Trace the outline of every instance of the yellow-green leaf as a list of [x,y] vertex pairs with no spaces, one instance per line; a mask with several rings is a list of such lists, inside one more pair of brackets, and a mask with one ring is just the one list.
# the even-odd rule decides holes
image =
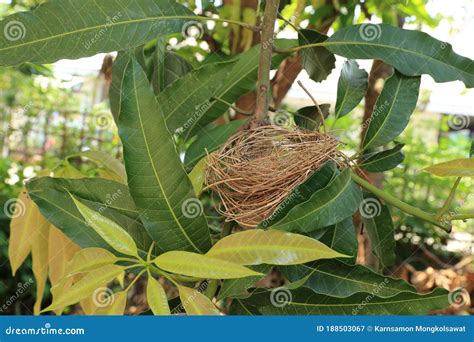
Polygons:
[[116,223],[110,219],[91,209],[82,203],[73,196],[71,196],[77,208],[89,225],[112,247],[119,252],[127,255],[138,256],[137,246],[131,236],[122,228]]
[[242,265],[257,265],[261,264],[284,265],[291,265],[300,264],[315,260],[348,257],[333,250],[317,240],[302,235],[280,231],[254,229],[241,232],[227,236],[219,241],[208,251],[207,255],[216,258]]
[[171,315],[170,310],[166,293],[159,281],[152,277],[149,277],[146,290],[148,303],[154,315]]
[[48,247],[50,223],[42,216],[39,214],[35,223],[35,229],[32,244],[32,268],[36,283],[36,300],[34,306],[34,314],[38,315],[41,310],[41,306],[45,287],[48,276]]
[[215,306],[210,299],[201,293],[196,290],[182,286],[178,287],[181,302],[185,310],[188,315],[220,315],[219,310]]
[[204,157],[197,163],[189,174],[189,177],[192,183],[193,188],[196,195],[197,196],[199,196],[202,190],[204,182],[205,175],[205,171],[207,166],[207,157]]
[[94,315],[123,315],[126,307],[127,299],[127,291],[121,291],[111,295],[109,301],[108,305],[98,308],[94,313]]
[[117,261],[117,257],[108,251],[104,249],[95,247],[88,248],[82,249],[76,253],[67,266],[67,274],[68,276],[79,273],[87,272],[105,265],[112,264]]
[[227,261],[191,252],[181,251],[171,251],[163,254],[154,259],[154,263],[160,268],[166,271],[179,274],[198,278],[209,279],[233,279],[259,275],[259,273],[240,265]]
[[31,250],[32,239],[34,235],[35,227],[35,223],[42,216],[33,201],[29,198],[25,189],[23,189],[15,203],[11,202],[7,202],[5,205],[5,210],[11,218],[10,229],[10,238],[9,242],[8,255],[13,274],[14,275],[19,267],[21,266]]
[[51,224],[49,231],[48,254],[49,278],[52,286],[55,286],[65,275],[67,264],[73,257],[77,251],[79,251],[80,247],[67,237],[64,233]]
[[424,169],[426,171],[437,176],[444,177],[452,176],[461,177],[474,177],[474,158],[462,158],[442,163],[430,166]]
[[[54,299],[52,304],[42,311],[50,311],[76,303],[87,297],[106,285],[115,278],[123,271],[123,267],[115,265],[105,265],[88,273],[78,281],[71,286],[68,291],[64,292],[59,290],[58,296]],[[58,284],[59,287],[62,284]]]

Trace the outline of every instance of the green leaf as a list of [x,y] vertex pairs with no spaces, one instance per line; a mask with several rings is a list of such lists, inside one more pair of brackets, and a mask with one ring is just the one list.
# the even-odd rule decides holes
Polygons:
[[457,159],[433,165],[424,169],[426,171],[437,176],[444,177],[454,176],[459,177],[474,177],[474,158],[460,158],[462,159]]
[[[301,50],[301,57],[303,66],[309,76],[313,81],[318,82],[325,80],[334,68],[335,66],[335,56],[324,47],[320,46],[318,47],[313,47]],[[316,31],[307,29],[299,30],[298,38],[300,46],[301,45],[320,43],[326,41],[328,37]]]
[[196,290],[183,286],[179,286],[178,289],[181,302],[188,316],[189,315],[207,315],[205,316],[214,315],[220,315],[219,311],[212,302],[211,300],[201,293]]
[[286,216],[275,224],[271,226],[274,229],[304,233],[316,230],[339,222],[353,214],[358,207],[362,198],[361,193],[357,186],[351,181],[350,170],[346,169],[341,174],[337,176],[324,188],[313,193],[310,199],[293,207]]
[[51,0],[41,5],[35,10],[17,13],[9,16],[0,22],[0,31],[5,33],[0,36],[0,65],[14,65],[26,62],[30,62],[44,64],[54,62],[61,59],[76,59],[82,57],[92,56],[98,53],[124,50],[141,45],[151,40],[174,33],[180,33],[186,21],[182,16],[194,16],[193,12],[177,2],[168,0],[138,0],[130,2],[85,0],[81,1],[69,0]]
[[[145,74],[133,55],[128,53],[121,53],[118,58],[119,62],[127,58],[122,80],[119,112],[115,114],[119,122],[119,134],[123,144],[125,164],[129,181],[130,192],[138,208],[145,227],[161,251],[178,250],[194,250],[200,252],[204,252],[208,250],[211,244],[209,231],[201,203],[195,196],[191,183],[184,169],[174,144],[173,138],[167,129],[163,113],[152,92]],[[123,61],[118,64],[123,66]]]
[[170,85],[156,97],[156,99],[164,115],[168,129],[174,134],[175,130],[178,134],[188,133],[211,105],[210,99],[219,92],[230,73],[236,61],[228,61],[230,62],[217,63],[205,65],[200,68],[190,72]]
[[75,274],[80,273],[88,272],[94,269],[107,265],[115,263],[118,258],[108,251],[101,248],[92,247],[79,250],[68,263],[66,267],[67,273],[67,277]]
[[289,299],[281,303],[277,302],[278,306],[272,305],[277,299],[276,292],[260,289],[255,291],[253,295],[249,298],[236,300],[238,306],[231,310],[231,314],[238,314],[245,315],[256,311],[264,315],[425,315],[436,309],[442,309],[449,306],[447,290],[439,288],[428,294],[421,295],[413,292],[402,292],[394,296],[385,298],[377,296],[371,293],[358,293],[346,298],[332,297],[326,295],[318,294],[308,288],[302,287],[292,290],[286,298]]
[[436,82],[446,82],[458,80],[463,81],[468,88],[474,87],[474,64],[471,59],[455,54],[450,44],[438,40],[423,32],[412,30],[407,30],[386,24],[364,24],[350,26],[337,31],[323,44],[333,53],[351,59],[379,59],[393,66],[406,76],[416,76],[424,74],[430,74]]
[[315,260],[342,257],[347,257],[335,251],[318,241],[302,235],[272,230],[249,230],[230,235],[218,241],[206,255],[216,258],[243,265],[258,265],[262,264],[279,265],[290,265],[299,264]]
[[147,298],[148,303],[154,315],[171,315],[170,310],[166,293],[162,285],[156,279],[152,277],[148,277],[146,292]]
[[344,116],[354,109],[360,102],[366,93],[368,86],[368,74],[364,69],[360,68],[356,61],[351,60],[347,60],[344,64],[342,68],[338,83],[337,94],[337,98],[335,110],[335,117],[339,118]]
[[261,274],[239,264],[223,260],[207,255],[203,255],[195,253],[182,251],[170,251],[172,252],[167,252],[155,258],[153,262],[161,269],[170,272],[203,279],[233,279],[261,275]]
[[394,228],[390,212],[387,206],[383,204],[380,200],[368,192],[364,192],[364,199],[360,207],[360,212],[364,226],[369,236],[374,254],[378,257],[383,266],[392,266],[396,260],[395,249]]
[[78,154],[78,155],[89,159],[101,165],[107,169],[111,171],[116,175],[117,175],[122,182],[126,183],[127,178],[124,165],[118,160],[108,153],[100,151],[96,151],[88,150],[90,151],[85,151]]
[[206,151],[210,153],[216,150],[246,122],[246,120],[235,120],[228,123],[211,128],[204,128],[198,131],[196,139],[189,147],[186,152],[184,163],[187,169],[193,166],[206,155]]
[[286,216],[292,208],[299,204],[308,201],[315,192],[324,188],[334,179],[339,172],[335,163],[331,161],[322,166],[319,170],[315,171],[305,182],[297,186],[285,199],[270,216],[259,224],[259,228],[266,228],[272,226]]
[[[41,312],[56,310],[58,308],[62,308],[69,305],[74,304],[91,295],[96,291],[99,290],[120,275],[123,271],[123,267],[115,265],[106,265],[88,273],[78,281],[71,286],[67,291],[61,291],[57,297],[53,299],[53,303]],[[64,284],[62,282],[57,285],[60,289]]]
[[420,84],[420,77],[411,77],[405,76],[396,71],[385,83],[382,92],[378,98],[371,116],[368,123],[368,127],[363,142],[364,149],[378,147],[390,142],[397,137],[404,130],[408,123],[411,115],[415,108],[417,102]]
[[470,149],[469,156],[471,159],[474,155],[474,137],[473,140],[472,140]]
[[70,195],[79,211],[87,223],[89,225],[113,248],[120,253],[133,256],[138,256],[138,249],[132,237],[120,226],[110,219],[91,209],[82,203],[72,195]]
[[358,244],[356,233],[356,229],[351,216],[327,228],[322,237],[317,239],[329,247],[340,253],[351,256],[351,259],[344,259],[345,262],[354,262],[357,256]]
[[[175,53],[168,51],[164,51],[159,53],[155,50],[153,65],[154,70],[153,72],[152,81],[155,94],[158,94],[175,81],[181,78],[193,70],[192,65],[183,58]],[[166,47],[166,41],[163,45],[164,50]],[[159,48],[157,43],[157,49]]]
[[406,282],[402,280],[389,277],[379,274],[364,266],[360,265],[348,265],[341,261],[335,260],[325,260],[306,265],[279,267],[279,269],[289,281],[294,282],[305,277],[309,276],[303,286],[311,289],[315,292],[321,294],[334,297],[347,297],[360,292],[372,293],[378,297],[388,297],[393,296],[401,292],[417,292],[414,288]]
[[248,277],[236,279],[227,279],[222,282],[217,298],[218,301],[222,300],[226,298],[244,298],[250,295],[246,290],[253,286],[257,282],[266,276],[266,274],[270,271],[271,267],[268,265],[259,265],[250,267],[255,271],[262,273],[262,275]]
[[[317,106],[308,106],[301,108],[294,113],[294,118],[295,122],[298,126],[309,130],[316,131],[318,130],[322,123],[321,121],[321,117],[316,107]],[[330,104],[321,104],[319,106],[324,118],[328,118],[330,108]]]
[[83,248],[92,247],[98,247],[114,251],[96,231],[88,225],[75,205],[69,193],[73,195],[93,210],[114,221],[126,230],[133,237],[142,256],[146,256],[152,241],[140,221],[135,207],[126,185],[117,182],[96,178],[68,179],[41,177],[27,183],[28,192],[33,200],[38,206],[41,212],[47,219],[76,243]]
[[189,177],[192,183],[193,188],[196,195],[197,196],[199,196],[202,190],[204,183],[205,179],[205,175],[207,164],[207,158],[203,157],[196,165],[193,169],[189,174]]
[[404,161],[405,156],[401,150],[406,145],[404,144],[396,143],[395,147],[391,149],[380,152],[374,153],[363,157],[364,161],[358,165],[366,171],[373,172],[381,172],[389,170],[394,168]]

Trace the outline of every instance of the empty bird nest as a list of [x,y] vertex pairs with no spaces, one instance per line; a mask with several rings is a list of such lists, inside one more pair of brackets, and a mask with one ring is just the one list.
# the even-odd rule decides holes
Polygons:
[[343,162],[342,153],[337,150],[340,141],[326,134],[307,130],[296,127],[286,129],[275,125],[262,124],[239,131],[234,135],[217,151],[208,156],[208,165],[206,173],[206,186],[218,194],[221,200],[221,205],[216,209],[225,216],[227,221],[235,221],[240,225],[246,227],[254,227],[270,216],[289,194],[293,190],[327,162],[334,159],[340,166]]

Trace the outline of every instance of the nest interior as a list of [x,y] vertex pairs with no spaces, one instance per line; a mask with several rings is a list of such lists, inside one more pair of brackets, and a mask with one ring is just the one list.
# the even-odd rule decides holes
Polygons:
[[235,134],[217,151],[208,156],[208,165],[206,173],[206,180],[207,186],[218,194],[221,200],[221,205],[216,208],[229,221],[235,221],[243,227],[254,227],[271,215],[295,187],[302,183],[314,172],[330,160],[338,162],[340,153],[337,149],[339,141],[329,135],[321,133],[298,128],[288,129],[271,125],[266,125],[245,129]]

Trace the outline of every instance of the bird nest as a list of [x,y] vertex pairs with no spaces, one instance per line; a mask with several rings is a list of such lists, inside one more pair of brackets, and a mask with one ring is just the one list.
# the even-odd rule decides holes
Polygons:
[[206,186],[218,194],[221,200],[221,205],[216,209],[229,221],[235,221],[245,227],[254,227],[271,215],[295,187],[301,184],[314,172],[330,160],[335,160],[339,165],[341,161],[341,154],[337,149],[340,141],[326,134],[296,128],[288,129],[271,125],[265,125],[250,128],[240,131],[234,135],[217,151],[208,156],[208,165],[206,173]]

